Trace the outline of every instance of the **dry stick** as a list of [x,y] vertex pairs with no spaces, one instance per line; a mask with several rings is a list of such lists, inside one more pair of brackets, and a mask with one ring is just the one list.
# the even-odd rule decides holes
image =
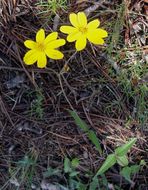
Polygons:
[[96,65],[96,67],[100,69],[104,76],[108,79],[113,83],[115,83],[115,81],[109,76],[108,75],[102,68],[102,67],[96,58],[97,57],[92,56],[88,50],[86,48],[87,54],[87,55],[92,62]]
[[0,190],[5,190],[7,188],[5,187],[9,187],[8,186],[11,181],[11,179],[13,179],[18,173],[20,169],[20,166],[17,170],[17,171],[12,172],[11,175],[12,177],[7,180],[6,183],[2,186]]
[[[15,71],[24,71],[24,68],[11,67],[7,66],[0,66],[0,70],[3,69]],[[33,72],[44,73],[49,73],[49,71],[47,71],[51,69],[49,69],[47,68],[43,70],[41,69],[35,69],[37,68],[33,69],[29,68],[28,67],[27,72],[31,72],[31,74],[33,70]],[[53,71],[53,70],[50,71],[54,72]]]
[[74,109],[72,105],[67,97],[67,96],[64,90],[62,83],[61,76],[60,75],[58,76],[61,89],[66,100],[70,106],[73,111]]
[[85,13],[88,17],[89,15],[89,14],[94,12],[95,11],[100,7],[107,8],[103,5],[102,4],[106,1],[104,0],[100,0],[100,2],[94,2],[94,5],[91,6],[84,10]]
[[0,106],[1,112],[5,114],[5,115],[9,120],[12,126],[14,127],[14,124],[6,108],[2,99],[1,94],[0,96]]
[[64,96],[66,100],[70,106],[73,111],[74,109],[69,100],[70,99],[68,99],[63,87],[61,76],[63,77],[63,73],[62,72],[58,73],[55,71],[49,68],[45,68],[50,71],[51,71],[58,77],[61,89]]
[[82,106],[86,117],[90,124],[90,125],[94,127],[94,125],[90,117],[89,117],[84,105],[83,100],[82,102]]
[[84,10],[85,13],[88,17],[89,15],[89,14],[93,12],[99,8],[100,4],[101,3],[95,3],[95,4],[91,6]]
[[19,49],[17,45],[17,43],[15,43],[15,44],[17,51],[17,55],[21,64],[23,68],[23,69],[30,80],[32,84],[33,84],[36,89],[38,89],[38,85],[36,83],[32,78],[26,69],[22,60],[19,53]]
[[73,138],[66,136],[61,135],[50,131],[48,131],[48,134],[51,134],[55,136],[66,140],[70,140],[77,144],[79,144],[80,148],[81,146],[86,152],[87,150],[83,145]]
[[41,135],[42,134],[42,130],[40,130],[34,129],[29,126],[29,127],[25,125],[18,128],[19,131],[26,130],[24,131],[29,131],[38,135]]
[[[0,94],[0,109],[3,114],[5,114],[5,115],[8,119],[12,126],[14,126],[14,124],[8,112],[2,99],[2,97]],[[0,88],[0,92],[2,95],[2,91]],[[3,61],[3,60],[2,58],[2,62],[6,63]],[[0,58],[0,60],[1,60],[1,59]]]
[[[65,74],[63,72],[63,68],[60,73],[58,75],[59,80],[60,84],[63,94],[65,97],[65,98],[69,104],[72,110],[74,111],[74,109],[72,105],[67,97],[67,96],[64,90],[62,83],[61,77],[61,75],[65,82],[65,80],[66,80],[63,74]],[[75,53],[66,61],[65,65],[68,65],[69,61],[77,54],[77,52],[73,52]]]
[[[118,75],[120,72],[120,68],[117,64],[110,56],[105,53],[102,53],[101,57],[102,57],[110,64],[112,64],[110,65],[112,66]],[[97,57],[92,44],[90,43],[94,56],[95,57]]]
[[62,77],[65,83],[74,96],[75,101],[77,102],[76,99],[76,93],[75,92],[67,81],[65,77],[64,76],[63,74]]
[[53,25],[53,31],[57,31],[60,19],[59,15],[56,14],[54,18]]
[[106,58],[106,61],[110,64],[112,64],[110,65],[112,66],[118,75],[120,72],[120,68],[117,64],[110,56],[105,53],[103,54],[102,55],[102,56],[105,60]]
[[144,45],[146,46],[136,47],[130,47],[121,49],[120,52],[131,51],[136,51],[134,50],[143,51],[148,49],[148,45]]
[[[74,56],[78,53],[76,52],[78,51],[74,52],[72,56],[65,62],[64,66],[67,66],[70,60],[74,58]],[[63,74],[63,68],[60,73],[61,74]]]

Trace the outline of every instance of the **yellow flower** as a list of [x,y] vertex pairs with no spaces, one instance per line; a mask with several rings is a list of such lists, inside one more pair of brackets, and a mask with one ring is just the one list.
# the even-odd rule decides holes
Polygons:
[[105,43],[104,42],[103,38],[107,37],[108,35],[107,31],[104,30],[99,28],[100,22],[98,19],[96,19],[88,23],[87,24],[87,19],[85,13],[83,12],[78,12],[77,14],[73,13],[70,14],[69,18],[72,25],[73,26],[61,26],[60,29],[61,32],[68,34],[67,39],[68,42],[72,42],[76,41],[76,42],[75,46],[77,51],[81,51],[82,50],[86,47],[87,39],[92,43],[97,45],[101,45]]
[[45,31],[42,29],[41,29],[37,32],[36,37],[36,42],[31,40],[26,40],[24,43],[25,46],[30,49],[25,55],[23,59],[25,63],[25,64],[30,65],[34,64],[37,60],[37,65],[39,68],[43,68],[46,67],[47,63],[47,56],[52,59],[59,60],[57,59],[62,59],[64,55],[58,50],[55,49],[57,48],[64,45],[65,44],[65,40],[63,39],[57,39],[58,35],[58,33],[57,32],[53,32],[50,34],[45,38]]

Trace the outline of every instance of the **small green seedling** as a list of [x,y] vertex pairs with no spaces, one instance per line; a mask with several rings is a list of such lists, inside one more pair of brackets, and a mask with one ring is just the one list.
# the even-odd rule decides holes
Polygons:
[[[36,152],[37,151],[32,150],[24,156],[25,157],[21,159],[21,160],[17,162],[15,167],[10,167],[9,172],[12,180],[16,179],[18,183],[18,187],[17,190],[19,189],[19,185],[20,186],[23,184],[25,184],[27,189],[30,189],[31,185],[33,181],[33,178],[35,174],[36,169],[36,165],[38,156]],[[0,188],[0,189],[4,189],[2,188]]]
[[69,174],[70,177],[73,177],[78,175],[80,173],[76,171],[76,167],[77,168],[79,164],[79,160],[76,158],[72,159],[72,161],[70,161],[70,159],[66,157],[64,161],[64,172]]
[[130,141],[123,145],[117,148],[116,148],[114,153],[109,155],[108,156],[103,164],[96,174],[95,176],[101,175],[103,174],[116,163],[117,163],[121,166],[123,167],[128,165],[128,160],[127,153],[130,149],[135,143],[137,139],[136,138],[132,138]]
[[32,116],[33,114],[38,118],[42,119],[43,118],[44,110],[43,105],[44,97],[42,93],[40,92],[42,91],[37,91],[36,93],[36,97],[32,103],[31,104],[31,112]]
[[141,167],[141,166],[145,166],[146,164],[147,163],[143,160],[142,159],[139,165],[127,166],[121,169],[123,170],[120,171],[120,175],[124,177],[128,182],[132,183],[132,178],[131,180],[132,175],[133,175],[139,172],[139,171]]
[[77,171],[76,170],[79,165],[79,159],[75,158],[71,160],[70,159],[66,157],[64,160],[64,171],[67,175],[68,173],[68,183],[69,189],[85,190],[85,185],[80,182],[79,176],[79,172]]
[[56,12],[61,9],[64,9],[64,11],[67,7],[67,0],[49,0],[43,1],[45,0],[40,0],[37,4],[36,2],[37,7],[38,5],[40,9],[41,9],[39,13],[37,14],[47,15],[45,14],[50,13],[50,18],[54,13],[54,15],[58,13]]
[[43,173],[43,175],[45,178],[53,176],[60,176],[62,172],[62,171],[56,168],[48,167],[46,172]]

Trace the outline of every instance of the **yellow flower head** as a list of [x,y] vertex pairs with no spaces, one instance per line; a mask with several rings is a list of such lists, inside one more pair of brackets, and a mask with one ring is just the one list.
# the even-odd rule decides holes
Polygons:
[[57,39],[58,35],[58,33],[57,32],[53,32],[50,34],[45,38],[45,31],[42,29],[41,29],[37,32],[36,37],[36,42],[31,40],[26,40],[24,43],[25,46],[30,49],[25,55],[23,59],[25,63],[25,64],[30,65],[34,64],[37,60],[37,65],[39,68],[43,68],[46,67],[47,63],[47,56],[52,59],[59,60],[57,59],[62,59],[64,55],[58,50],[55,49],[57,48],[64,45],[65,44],[65,40],[63,39]]
[[96,19],[88,23],[87,24],[87,19],[85,13],[83,12],[78,12],[77,14],[73,13],[70,14],[69,18],[72,25],[73,26],[61,26],[60,29],[61,32],[68,34],[67,39],[68,42],[72,42],[76,41],[76,42],[75,46],[77,51],[81,51],[82,50],[86,47],[87,39],[92,43],[97,45],[101,45],[105,43],[104,42],[103,38],[107,37],[108,35],[107,31],[104,30],[99,28],[100,22],[98,19]]

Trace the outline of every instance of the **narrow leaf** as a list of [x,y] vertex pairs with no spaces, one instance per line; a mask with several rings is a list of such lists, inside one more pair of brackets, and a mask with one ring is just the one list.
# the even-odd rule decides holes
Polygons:
[[126,155],[122,156],[115,158],[117,159],[117,163],[121,166],[127,166],[128,164],[128,159]]
[[74,119],[77,126],[78,126],[85,132],[86,132],[90,129],[89,128],[85,122],[81,119],[75,111],[68,110],[70,114]]
[[118,156],[122,156],[126,155],[129,150],[135,143],[137,139],[136,138],[132,138],[131,140],[122,146],[115,149],[115,154]]
[[120,172],[120,176],[121,174],[126,180],[131,181],[131,168],[127,166],[128,167],[124,167]]
[[98,186],[99,182],[98,178],[96,177],[95,176],[92,180],[92,181],[89,186],[89,190],[96,190]]
[[71,172],[71,164],[70,160],[66,157],[64,160],[64,172],[67,173]]
[[130,167],[131,169],[131,174],[135,174],[139,172],[140,168],[140,165],[134,165]]
[[87,185],[85,184],[81,184],[83,183],[79,182],[76,188],[76,189],[81,190],[86,190],[87,189]]
[[69,177],[74,177],[78,175],[80,173],[77,171],[72,171],[69,175],[71,176]]
[[49,167],[46,172],[43,173],[44,178],[45,177],[49,177],[55,175],[57,176],[61,174],[61,171],[58,169],[54,169],[50,167]]
[[107,158],[99,170],[96,175],[97,176],[102,174],[110,168],[116,163],[116,159],[115,154],[110,154],[110,156],[109,154]]
[[134,174],[138,173],[140,169],[140,165],[134,165],[130,167],[128,166],[124,167],[120,172],[120,176],[121,175],[127,180],[131,183],[132,181],[131,180],[131,176]]
[[100,154],[102,154],[102,150],[98,139],[94,131],[90,130],[89,129],[88,134],[89,140],[93,143]]

